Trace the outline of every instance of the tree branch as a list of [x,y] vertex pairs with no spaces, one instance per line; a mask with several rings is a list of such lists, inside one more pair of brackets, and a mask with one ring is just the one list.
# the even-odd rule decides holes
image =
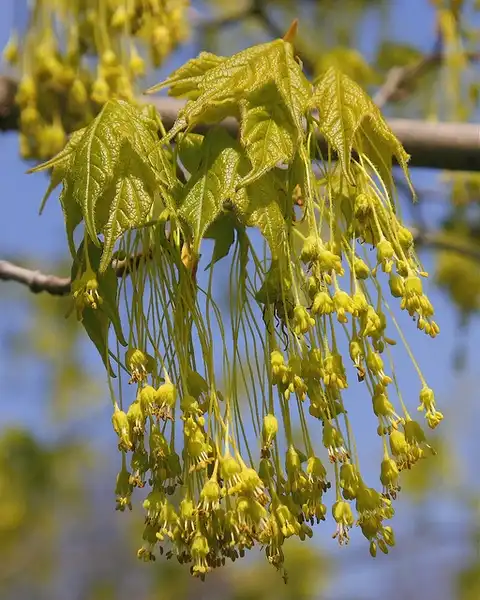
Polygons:
[[17,89],[17,83],[11,78],[4,76],[0,76],[0,131],[5,131],[18,129],[18,119],[19,115],[17,106],[15,102],[15,97]]
[[[388,71],[385,81],[373,98],[378,107],[381,108],[390,101],[404,99],[408,94],[407,88],[417,79],[431,69],[442,64],[443,56],[442,52],[434,51],[421,59],[412,65],[400,67],[394,67]],[[478,62],[480,58],[480,53],[469,53],[466,58],[471,62]]]
[[[30,291],[36,294],[42,292],[46,292],[51,295],[58,296],[64,296],[69,294],[71,290],[71,278],[48,274],[45,274],[39,271],[22,267],[6,260],[0,260],[0,281],[15,281],[28,287]],[[149,259],[152,255],[149,253],[145,254],[138,254],[127,259],[119,260],[114,259],[111,263],[112,268],[115,270],[117,277],[122,277],[138,266],[142,260]]]
[[[25,268],[5,260],[0,260],[0,280],[7,281],[15,281],[29,288],[30,292],[37,293],[44,292],[56,296],[64,296],[69,294],[71,290],[71,279],[43,273],[37,270]],[[454,252],[471,259],[480,262],[480,249],[474,248],[461,242],[455,241],[436,232],[431,232],[413,228],[412,232],[416,246]],[[139,264],[141,260],[148,258],[141,253],[127,260],[113,260],[112,265],[118,277],[122,277],[126,273]]]
[[[423,167],[437,169],[471,171],[480,171],[480,125],[461,123],[436,123],[418,120],[400,119],[389,119],[388,123],[411,157],[409,165],[413,167]],[[184,101],[169,97],[152,97],[147,100],[156,107],[167,129],[171,128],[177,117],[179,110],[185,105]],[[238,122],[232,118],[226,118],[222,124],[233,136],[238,136]],[[325,139],[319,136],[318,141],[322,154],[327,155],[327,145]],[[194,130],[205,133],[209,129],[209,125],[201,125]]]
[[[480,171],[480,126],[475,124],[461,123],[437,123],[418,120],[400,119],[389,119],[388,123],[397,137],[411,156],[410,166],[455,171]],[[14,107],[15,83],[11,79],[0,76],[0,131],[12,130],[18,128],[18,114]],[[142,97],[140,101],[152,103],[159,112],[167,129],[171,127],[175,121],[179,111],[184,105],[184,101],[168,97]],[[238,124],[236,120],[228,118],[222,123],[229,132],[236,136],[238,132]],[[327,146],[325,140],[319,136],[319,145],[322,151],[326,156]],[[200,126],[195,131],[206,132],[209,126]]]
[[52,295],[60,296],[69,295],[71,287],[71,279],[67,278],[44,274],[39,271],[28,269],[14,264],[8,261],[0,260],[0,280],[7,281],[15,281],[26,286],[34,293],[39,293],[44,291]]
[[446,234],[411,228],[412,233],[414,237],[414,242],[417,247],[426,247],[434,249],[452,252],[473,260],[480,262],[480,247],[472,247],[472,244],[465,243],[457,240]]

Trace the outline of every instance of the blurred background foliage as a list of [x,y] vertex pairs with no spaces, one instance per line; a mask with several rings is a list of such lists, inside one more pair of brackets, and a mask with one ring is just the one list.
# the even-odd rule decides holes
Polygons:
[[[319,527],[313,542],[287,546],[288,585],[257,555],[212,574],[203,585],[175,563],[160,561],[150,566],[137,561],[135,552],[142,525],[140,510],[127,515],[114,512],[114,480],[118,468],[110,426],[110,412],[101,371],[74,319],[65,319],[69,300],[34,294],[3,283],[0,307],[7,319],[0,328],[4,386],[9,392],[0,404],[21,403],[25,419],[2,420],[0,428],[0,595],[1,599],[144,600],[286,600],[318,598],[341,600],[377,599],[387,594],[390,600],[406,598],[472,600],[480,599],[480,493],[478,427],[478,375],[459,370],[453,390],[442,390],[447,417],[436,442],[438,457],[406,475],[399,504],[398,547],[388,556],[372,561],[364,544],[339,552],[329,539],[329,526]],[[202,49],[227,55],[253,44],[284,34],[293,18],[301,19],[297,47],[307,72],[314,78],[334,64],[376,95],[395,68],[416,68],[417,74],[405,80],[382,104],[388,116],[442,120],[478,120],[480,81],[478,70],[480,25],[478,2],[467,0],[417,0],[410,2],[379,0],[244,0],[193,0],[189,14],[191,36],[170,58],[175,67]],[[470,326],[480,307],[480,175],[467,173],[442,174],[438,186],[429,179],[418,189],[420,201],[415,205],[404,203],[406,218],[415,228],[432,230],[446,244],[428,258],[437,283],[454,309],[450,314],[457,323],[457,349],[450,366],[459,369],[478,364],[476,344],[469,354],[460,328]],[[29,257],[27,244],[17,262],[39,268],[34,251]],[[48,263],[48,272],[67,273],[63,258]],[[448,249],[449,242],[461,242],[464,252]],[[148,79],[157,80],[157,73],[149,73]],[[391,21],[400,14],[405,22]]]

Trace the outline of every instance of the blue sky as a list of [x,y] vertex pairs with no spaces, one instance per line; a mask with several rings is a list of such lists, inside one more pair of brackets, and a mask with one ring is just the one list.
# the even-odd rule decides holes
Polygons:
[[[16,133],[0,134],[0,169],[2,217],[0,221],[0,258],[25,257],[47,272],[51,262],[67,255],[67,249],[62,214],[55,197],[51,198],[42,217],[38,217],[38,208],[48,181],[42,174],[25,175],[27,165],[19,159]],[[452,358],[456,340],[461,336],[456,313],[446,298],[430,283],[427,290],[436,309],[442,334],[434,341],[419,333],[405,316],[401,314],[401,323],[405,324],[408,339],[427,379],[435,389],[441,410],[448,414],[462,397],[476,399],[479,381],[476,351],[480,344],[480,330],[478,319],[473,319],[467,336],[462,337],[469,348],[469,365],[460,376],[452,370]],[[27,371],[19,372],[7,343],[8,334],[22,326],[28,315],[18,295],[9,298],[11,291],[6,287],[15,285],[1,282],[0,287],[0,401],[3,420],[38,427],[42,408],[48,400],[45,396],[43,384],[42,365],[29,362]],[[429,50],[433,36],[433,11],[427,0],[399,0],[391,3],[390,29],[394,38],[414,44],[422,49]],[[419,386],[405,353],[398,352],[397,374],[408,405],[413,407],[417,402]],[[12,23],[23,23],[24,15],[20,0],[3,0],[2,15],[0,22],[0,48],[6,43]],[[442,185],[436,172],[414,170],[412,176],[416,186],[434,188],[442,199]],[[373,17],[365,20],[360,43],[367,55],[371,52],[372,42],[378,32],[379,24]],[[171,59],[157,79],[188,58],[196,49],[191,45]],[[105,426],[99,425],[99,435],[110,437],[110,401],[105,387]],[[362,429],[363,410],[353,408],[355,430]],[[447,505],[443,514],[439,506],[438,519],[452,520],[454,513]],[[436,203],[434,212],[428,214],[433,223],[442,216],[441,203]],[[96,352],[93,348],[86,357],[94,369],[99,368]],[[399,514],[408,519],[409,509],[405,502],[397,505]],[[421,252],[428,271],[432,268],[432,258],[429,252]],[[468,464],[473,446],[461,450]],[[366,585],[372,575],[367,567],[363,579]],[[343,593],[348,594],[348,577],[343,582]],[[367,450],[368,457],[373,459],[373,448]],[[358,591],[359,580],[357,576],[353,584]],[[378,469],[376,456],[371,468]],[[365,443],[371,438],[365,434]]]

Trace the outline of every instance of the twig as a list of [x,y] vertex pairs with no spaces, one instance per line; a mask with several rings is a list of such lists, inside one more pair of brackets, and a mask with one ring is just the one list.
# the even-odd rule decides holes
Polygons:
[[[404,98],[406,94],[406,87],[432,68],[441,64],[443,57],[442,53],[438,52],[434,52],[424,57],[414,64],[402,67],[394,67],[388,72],[384,83],[372,98],[379,108],[384,107],[389,101]],[[466,56],[470,62],[477,62],[480,58],[480,53],[470,53]]]
[[36,270],[28,269],[14,264],[8,261],[0,260],[0,280],[7,281],[15,281],[27,286],[32,293],[39,293],[44,291],[52,295],[63,296],[70,293],[71,286],[71,282],[70,278],[60,277],[53,275],[48,275]]
[[470,259],[480,262],[480,248],[476,248],[461,241],[456,241],[449,236],[441,233],[425,231],[415,229],[411,230],[414,237],[415,245],[418,247],[427,247],[439,250],[454,252],[455,253]]
[[[71,290],[71,278],[49,274],[45,274],[40,271],[26,268],[6,260],[0,260],[0,281],[14,281],[27,286],[32,293],[46,292],[51,295],[58,296],[64,296],[69,294]],[[118,260],[113,260],[111,264],[118,277],[122,277],[138,266],[142,260],[150,258],[150,253],[146,254],[138,254],[128,259]]]
[[18,108],[15,102],[15,97],[17,89],[17,82],[8,77],[0,76],[0,131],[5,131],[18,128],[18,119],[19,115]]

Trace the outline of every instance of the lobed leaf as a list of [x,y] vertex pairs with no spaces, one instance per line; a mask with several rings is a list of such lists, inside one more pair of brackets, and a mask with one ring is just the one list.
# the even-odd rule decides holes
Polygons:
[[[179,114],[177,120],[167,136],[169,140],[185,128],[190,128],[201,122],[223,119],[230,114],[236,116],[240,102],[266,85],[274,85],[278,90],[296,128],[298,138],[303,137],[303,118],[311,96],[311,88],[294,56],[292,45],[281,39],[254,46],[221,61],[218,65],[206,70],[195,80],[196,92]],[[183,81],[177,75],[174,82],[178,85],[181,80],[188,85],[190,74],[187,69],[183,74]],[[164,85],[169,85],[168,80]],[[220,111],[219,116],[216,111]]]
[[108,190],[122,168],[121,162],[126,159],[125,150],[127,146],[131,155],[150,156],[156,148],[157,137],[153,127],[141,112],[124,101],[111,100],[106,103],[98,116],[86,129],[76,148],[69,173],[66,179],[72,187],[72,195],[81,208],[87,232],[94,244],[99,245],[97,235],[100,229],[96,213],[105,214],[105,208],[98,204],[108,197]]
[[198,57],[190,60],[175,71],[164,81],[149,88],[146,93],[153,93],[169,86],[169,95],[176,97],[187,97],[194,100],[200,93],[199,84],[206,72],[218,66],[227,59],[208,52],[201,52]]
[[254,184],[241,189],[237,194],[234,204],[237,210],[237,214],[244,225],[259,229],[269,245],[272,259],[278,258],[283,252],[285,246],[287,229],[285,217],[286,211],[286,197],[283,191],[282,186],[274,171],[269,171]]
[[99,310],[94,310],[90,307],[86,307],[83,312],[82,324],[87,334],[97,349],[110,376],[115,377],[115,376],[108,357],[108,333],[110,321],[107,315],[103,312]]
[[65,180],[59,198],[64,216],[68,244],[71,255],[74,257],[76,253],[75,245],[73,235],[76,228],[81,222],[83,217],[81,208],[75,200],[72,193],[72,186],[69,182]]
[[392,159],[394,155],[410,183],[407,164],[409,156],[384,119],[379,109],[359,85],[332,66],[321,79],[315,90],[313,103],[319,114],[322,133],[338,155],[343,171],[349,182],[354,183],[350,167],[352,151],[365,154],[378,168],[385,184],[390,184]]
[[235,240],[235,232],[237,225],[235,217],[232,213],[224,213],[211,224],[204,237],[209,239],[213,239],[215,242],[211,261],[205,268],[206,271],[217,262],[228,255],[229,251]]
[[200,163],[201,155],[201,147],[203,142],[204,136],[199,134],[189,133],[182,136],[178,146],[178,150],[180,161],[189,173],[192,174],[197,170]]
[[125,143],[120,153],[120,167],[111,189],[104,197],[101,208],[104,213],[103,219],[97,214],[97,227],[104,237],[103,251],[99,267],[99,272],[104,272],[110,263],[115,243],[125,231],[142,225],[146,223],[154,199],[156,183],[154,175],[134,151]]
[[240,138],[249,159],[252,164],[252,170],[242,181],[242,185],[249,185],[280,162],[289,163],[293,160],[297,135],[295,127],[286,108],[282,103],[276,88],[270,88],[267,92],[251,101],[246,99],[241,106],[241,119]]
[[201,240],[210,224],[219,216],[223,209],[223,202],[229,198],[233,197],[238,176],[237,172],[241,155],[241,149],[238,143],[222,128],[215,128],[210,130],[203,140],[200,150],[201,159],[197,170],[182,189],[179,201],[179,215],[189,226],[193,235],[194,251],[198,252]]
[[50,183],[42,199],[39,211],[41,215],[47,201],[54,189],[60,185],[67,174],[69,170],[74,152],[78,144],[84,133],[86,128],[83,128],[72,133],[64,148],[58,154],[48,161],[28,170],[27,173],[30,174],[52,168]]

